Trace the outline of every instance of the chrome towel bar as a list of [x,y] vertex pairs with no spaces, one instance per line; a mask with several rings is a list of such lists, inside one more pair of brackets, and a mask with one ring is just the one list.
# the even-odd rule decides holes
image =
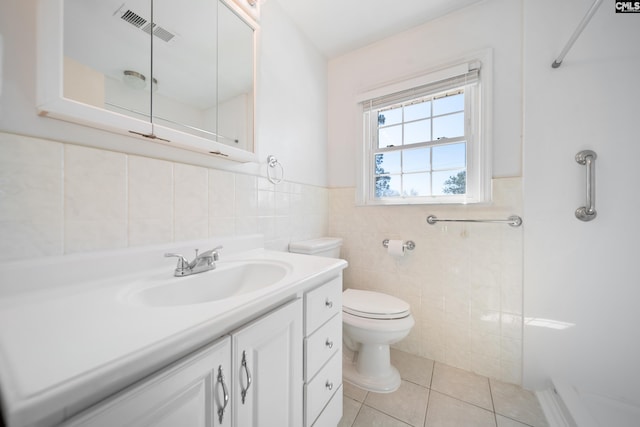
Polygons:
[[436,224],[438,222],[461,222],[484,223],[506,223],[510,226],[514,227],[518,227],[522,225],[522,219],[520,216],[514,215],[509,216],[507,219],[440,219],[433,215],[429,215],[427,218],[427,222],[432,225]]
[[597,215],[595,207],[595,161],[597,157],[596,152],[589,150],[584,150],[577,153],[575,159],[578,164],[586,166],[586,206],[583,206],[576,209],[575,214],[577,218],[583,221],[592,221]]

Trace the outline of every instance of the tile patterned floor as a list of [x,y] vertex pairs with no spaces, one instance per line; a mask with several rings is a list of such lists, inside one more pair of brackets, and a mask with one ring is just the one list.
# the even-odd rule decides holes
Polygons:
[[534,394],[517,386],[480,376],[469,372],[392,349],[391,357],[393,365],[397,367],[402,377],[402,384],[396,392],[387,394],[368,392],[344,382],[344,413],[339,427],[532,427],[544,427],[548,426],[540,406]]

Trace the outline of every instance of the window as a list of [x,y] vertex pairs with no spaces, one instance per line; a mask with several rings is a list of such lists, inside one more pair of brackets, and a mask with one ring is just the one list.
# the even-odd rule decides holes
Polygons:
[[480,61],[474,61],[367,93],[361,102],[363,109],[363,174],[360,191],[363,204],[471,203],[487,201],[489,194],[490,172],[488,166],[486,133],[481,125],[483,112]]

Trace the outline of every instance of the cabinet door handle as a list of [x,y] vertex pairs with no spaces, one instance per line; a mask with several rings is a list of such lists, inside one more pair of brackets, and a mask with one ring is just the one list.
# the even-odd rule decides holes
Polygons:
[[224,413],[229,401],[229,397],[228,390],[225,383],[221,365],[219,365],[217,380],[222,386],[223,394],[224,405],[220,408],[218,410],[219,423],[222,424]]
[[328,338],[327,338],[325,343],[326,347],[329,347],[327,348],[332,349],[333,345],[333,341],[332,341]]
[[325,306],[328,308],[332,308],[333,306],[333,302],[327,298],[326,298],[325,302]]
[[251,385],[252,380],[251,378],[251,374],[248,367],[246,359],[246,351],[243,351],[242,356],[242,361],[241,363],[242,367],[245,371],[247,381],[247,385],[245,389],[241,384],[241,392],[242,404],[244,404],[247,393]]
[[328,380],[327,380],[325,385],[327,389],[331,391],[333,388],[333,383]]

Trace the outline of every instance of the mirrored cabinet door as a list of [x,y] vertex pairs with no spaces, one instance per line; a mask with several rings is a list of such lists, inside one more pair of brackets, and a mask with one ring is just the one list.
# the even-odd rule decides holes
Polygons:
[[174,0],[153,0],[154,21],[155,25],[153,45],[153,77],[157,87],[153,92],[153,123],[219,142],[218,133],[217,105],[218,99],[218,31],[217,26],[219,5],[217,0],[191,0],[185,4]]
[[145,121],[151,121],[151,103],[152,77],[150,49],[151,3],[147,0],[123,3],[119,0],[114,1],[94,0],[64,0],[63,55],[63,96],[68,99],[111,111]]
[[218,76],[219,80],[218,105],[218,127],[219,133],[223,140],[218,140],[227,144],[232,144],[243,150],[254,151],[254,113],[255,109],[254,84],[255,59],[254,54],[254,30],[225,4],[221,3],[219,8],[218,31],[219,42],[218,53]]
[[[168,0],[38,0],[38,109],[41,115],[66,120],[130,135],[136,134],[149,140],[192,151],[243,162],[256,160],[255,131],[255,54],[258,25],[231,0],[192,0],[187,3]],[[148,154],[154,155],[154,147],[149,145]]]

